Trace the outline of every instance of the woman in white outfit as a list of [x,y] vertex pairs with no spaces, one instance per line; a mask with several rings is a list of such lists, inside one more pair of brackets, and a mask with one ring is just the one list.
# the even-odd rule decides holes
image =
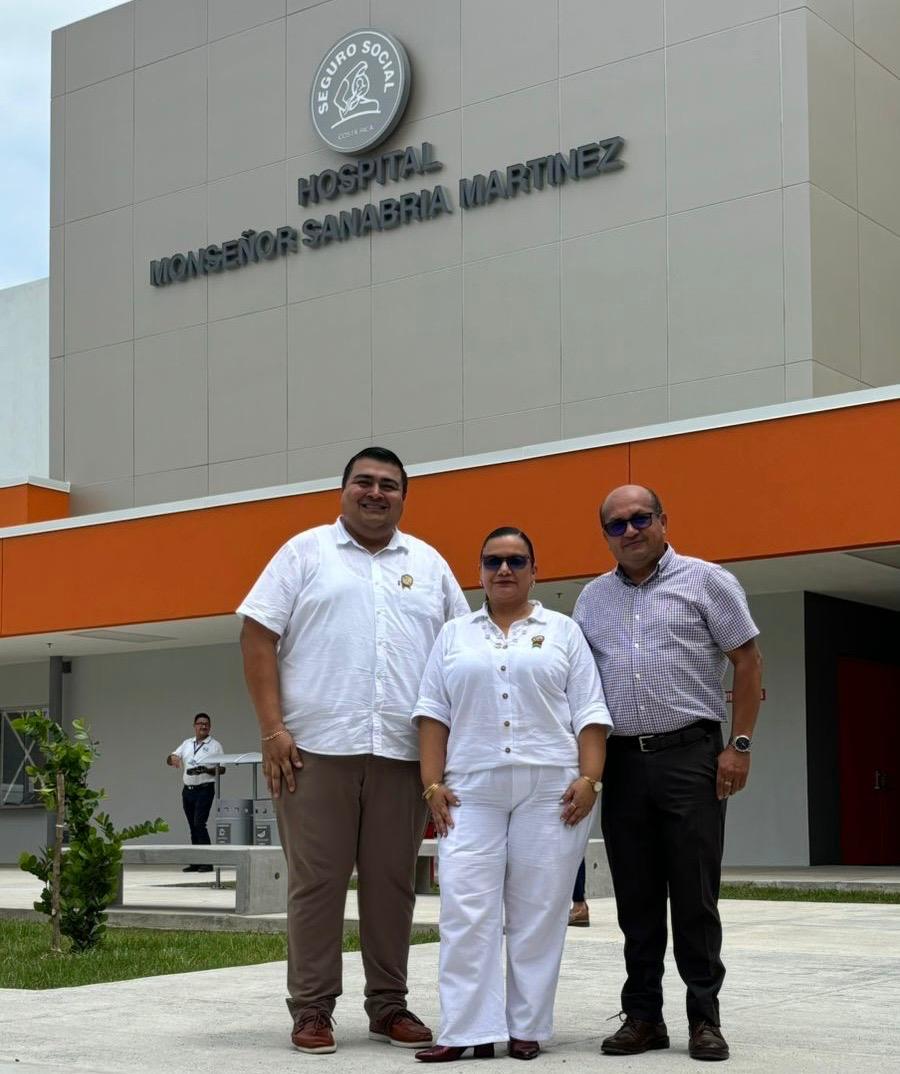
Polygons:
[[[435,643],[424,674],[413,719],[419,722],[422,781],[438,836],[441,896],[439,984],[442,1016],[438,1044],[415,1054],[423,1062],[457,1060],[470,1045],[479,1059],[493,1057],[495,1040],[508,1040],[508,1054],[519,1059],[534,1059],[552,1032],[553,1009],[573,881],[586,847],[604,763],[606,734],[611,725],[596,666],[583,635],[571,619],[528,598],[535,579],[534,549],[526,534],[506,526],[490,533],[481,550],[481,583],[487,596],[482,609],[446,623]],[[501,956],[504,917],[506,928],[506,988]]]

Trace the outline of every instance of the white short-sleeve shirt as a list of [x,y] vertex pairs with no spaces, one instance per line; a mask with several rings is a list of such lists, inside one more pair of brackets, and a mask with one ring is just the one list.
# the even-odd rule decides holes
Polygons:
[[339,520],[335,524],[313,528],[296,535],[278,550],[237,611],[279,635],[278,656],[283,720],[301,749],[328,755],[372,754],[405,761],[418,759],[417,735],[410,721],[422,672],[433,644],[444,623],[470,609],[446,561],[429,544],[396,530],[388,546],[373,555],[356,542]]
[[215,782],[215,776],[208,774],[189,775],[187,769],[199,766],[212,765],[215,754],[224,754],[223,746],[215,739],[210,736],[198,743],[195,738],[187,738],[172,753],[179,756],[182,761],[182,778],[185,786],[194,786]]
[[445,771],[448,776],[511,764],[573,767],[578,765],[577,736],[589,723],[612,727],[595,661],[580,629],[569,617],[544,608],[536,600],[529,618],[515,622],[505,637],[484,608],[451,621],[444,627],[430,655],[416,701],[413,722],[426,715],[450,727]]

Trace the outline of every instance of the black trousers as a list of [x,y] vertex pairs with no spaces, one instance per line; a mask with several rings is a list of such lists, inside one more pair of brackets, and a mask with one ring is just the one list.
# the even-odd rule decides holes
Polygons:
[[687,989],[687,1015],[690,1024],[703,1020],[719,1025],[718,995],[726,972],[720,958],[722,931],[717,907],[724,840],[725,802],[716,798],[717,757],[722,748],[721,727],[711,723],[709,733],[694,743],[647,754],[609,737],[603,782],[601,822],[615,893],[619,925],[625,937],[626,982],[621,995],[622,1010],[636,1019],[654,1022],[662,1020],[664,958],[667,942],[667,896],[670,901],[675,961]]
[[572,901],[576,903],[580,903],[585,901],[586,874],[586,863],[583,858],[577,873],[573,890]]
[[209,845],[211,840],[206,826],[213,802],[215,785],[212,781],[194,786],[183,786],[182,801],[184,811],[190,831],[192,845]]

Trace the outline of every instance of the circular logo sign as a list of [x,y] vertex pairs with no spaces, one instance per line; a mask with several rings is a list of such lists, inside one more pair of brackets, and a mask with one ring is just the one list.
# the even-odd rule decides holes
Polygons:
[[312,121],[318,134],[328,146],[342,153],[361,153],[379,144],[394,130],[406,106],[410,85],[409,61],[403,45],[390,34],[370,29],[360,29],[347,34],[330,49],[320,64],[312,84],[310,100]]

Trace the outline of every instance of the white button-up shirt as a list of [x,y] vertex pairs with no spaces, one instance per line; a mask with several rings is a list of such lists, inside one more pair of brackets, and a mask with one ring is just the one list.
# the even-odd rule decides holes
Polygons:
[[211,783],[215,781],[215,776],[208,774],[189,775],[186,769],[201,766],[212,766],[215,754],[223,754],[224,750],[220,743],[211,736],[199,742],[194,738],[185,739],[172,753],[179,756],[182,761],[182,774],[184,786],[196,786],[206,783]]
[[447,776],[506,765],[537,765],[575,767],[578,763],[577,736],[589,723],[612,727],[596,665],[582,633],[572,620],[535,602],[529,617],[513,623],[506,637],[483,608],[445,625],[430,655],[415,707],[414,722],[425,715],[450,727],[445,768]]
[[410,721],[422,672],[433,644],[444,622],[469,610],[461,590],[445,560],[428,544],[396,530],[388,546],[373,554],[356,542],[339,519],[335,524],[313,528],[296,535],[277,552],[238,609],[238,614],[251,618],[279,635],[278,656],[283,720],[301,749],[328,755],[372,754],[405,761],[418,759],[417,735]]

